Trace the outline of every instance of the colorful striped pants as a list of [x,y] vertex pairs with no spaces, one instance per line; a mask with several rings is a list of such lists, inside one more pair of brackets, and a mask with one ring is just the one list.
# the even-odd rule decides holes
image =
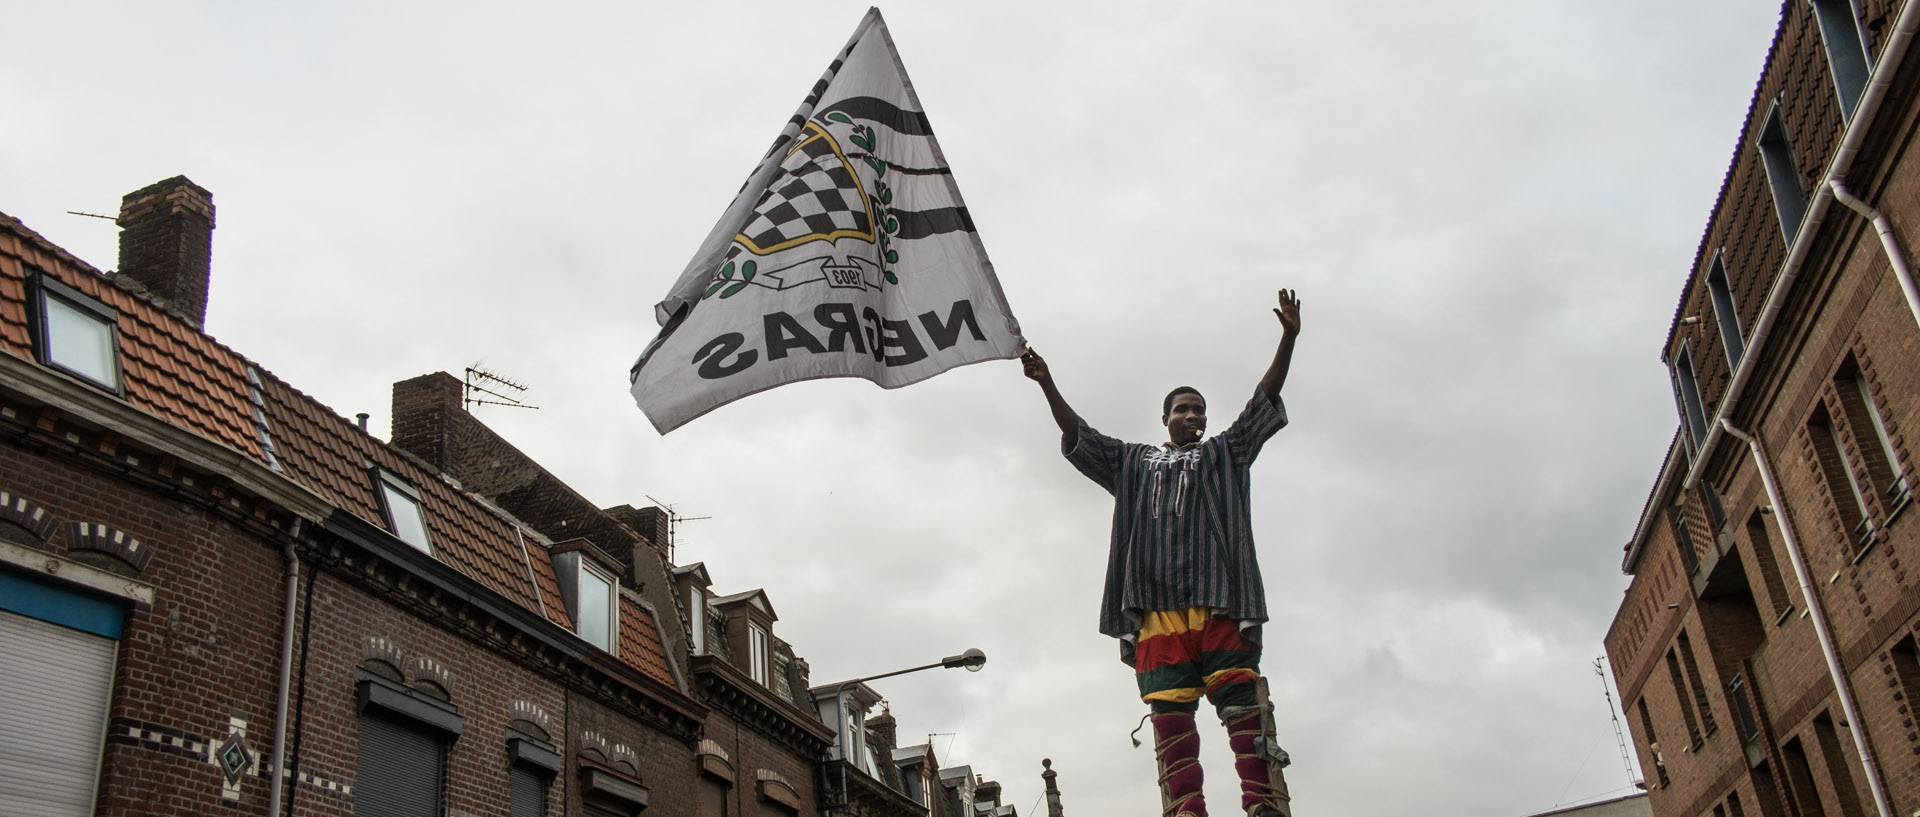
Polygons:
[[1216,617],[1210,609],[1197,607],[1179,611],[1151,611],[1144,613],[1134,652],[1136,679],[1142,698],[1155,713],[1195,712],[1200,698],[1205,695],[1224,720],[1255,708],[1260,648],[1257,631],[1242,631],[1238,621]]

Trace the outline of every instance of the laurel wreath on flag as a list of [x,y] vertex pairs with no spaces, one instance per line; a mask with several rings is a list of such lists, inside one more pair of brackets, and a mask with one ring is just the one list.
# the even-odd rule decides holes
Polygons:
[[[893,190],[883,179],[887,170],[886,164],[871,153],[876,142],[876,131],[872,126],[855,124],[851,117],[837,111],[826,115],[828,120],[854,126],[847,140],[867,152],[859,157],[875,172],[874,195],[867,198],[878,218],[880,229],[876,234],[882,260],[881,273],[886,283],[898,285],[899,281],[891,266],[899,261],[899,253],[892,245],[893,237],[900,231],[900,220],[892,213]],[[710,298],[717,295],[724,300],[745,289],[757,275],[757,263],[752,260],[743,261],[737,268],[733,260],[728,260],[717,272],[701,298]]]

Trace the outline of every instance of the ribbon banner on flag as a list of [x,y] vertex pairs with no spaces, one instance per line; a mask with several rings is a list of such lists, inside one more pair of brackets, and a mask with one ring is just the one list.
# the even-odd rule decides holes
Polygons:
[[662,329],[632,368],[632,395],[662,435],[734,399],[788,383],[826,377],[859,377],[889,389],[907,385],[968,363],[1016,357],[1025,344],[966,208],[878,10],[870,9],[845,48],[814,87],[657,309]]

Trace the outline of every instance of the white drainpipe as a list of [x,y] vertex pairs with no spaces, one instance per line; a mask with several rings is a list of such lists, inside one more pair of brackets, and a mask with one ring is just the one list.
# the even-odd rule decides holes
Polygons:
[[1773,511],[1774,521],[1788,553],[1833,684],[1880,817],[1895,817],[1866,735],[1866,723],[1860,716],[1821,602],[1809,575],[1809,570],[1787,518],[1787,507],[1782,498],[1769,460],[1757,439],[1731,425],[1724,417],[1719,422],[1724,431],[1749,445]]
[[284,767],[286,743],[288,734],[287,724],[293,665],[294,630],[299,582],[299,562],[294,544],[301,528],[300,520],[295,521],[292,533],[284,546],[283,557],[286,566],[278,681],[270,763],[272,772],[266,817],[279,817],[283,794],[287,784],[287,775]]
[[1757,352],[1762,348],[1805,261],[1819,227],[1834,198],[1834,182],[1843,180],[1864,142],[1920,24],[1920,2],[1905,2],[1857,107],[1855,115],[1831,161],[1823,183],[1818,186],[1798,232],[1789,249],[1789,255],[1768,296],[1746,347],[1756,353],[1744,355],[1724,394],[1717,414],[1683,483],[1682,490],[1691,490],[1701,477],[1722,434],[1720,421],[1730,420],[1762,356]]
[[1908,307],[1916,322],[1920,324],[1920,286],[1916,286],[1912,271],[1889,218],[1866,202],[1852,195],[1837,177],[1827,181],[1836,199],[1872,222],[1878,233],[1885,253],[1902,288]]

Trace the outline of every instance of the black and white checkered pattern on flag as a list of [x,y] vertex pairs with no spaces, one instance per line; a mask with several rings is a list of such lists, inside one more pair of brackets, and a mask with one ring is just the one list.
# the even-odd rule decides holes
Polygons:
[[781,166],[782,171],[754,208],[752,217],[739,234],[739,240],[755,253],[763,255],[811,240],[857,237],[870,242],[874,240],[868,202],[844,157],[835,150],[834,141],[810,124],[807,138],[793,149]]

